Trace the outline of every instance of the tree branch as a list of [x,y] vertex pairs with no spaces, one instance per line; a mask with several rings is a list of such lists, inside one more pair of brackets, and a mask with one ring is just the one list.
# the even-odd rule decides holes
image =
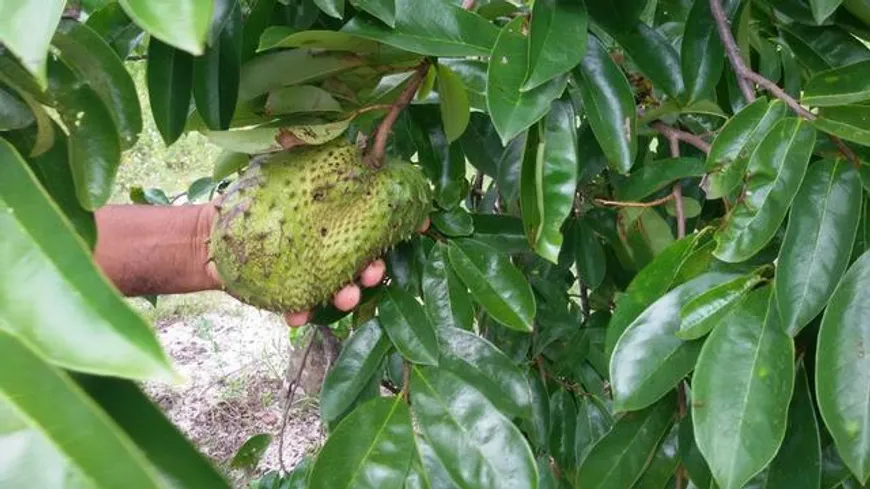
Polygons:
[[312,331],[311,335],[296,373],[295,377],[289,386],[283,414],[282,424],[279,432],[278,443],[278,452],[279,464],[281,468],[285,473],[289,473],[284,463],[283,451],[284,443],[284,438],[290,411],[295,393],[305,369],[308,357],[312,349],[316,336],[316,331]]
[[[674,201],[675,207],[675,216],[677,223],[677,233],[678,239],[684,238],[686,234],[686,222],[682,189],[679,181],[674,183],[671,195]],[[664,134],[669,143],[670,154],[672,158],[679,158],[680,156],[680,131],[665,124],[657,121],[662,127],[660,131]]]
[[[730,62],[735,72],[738,82],[751,81],[785,103],[798,115],[810,121],[817,120],[817,116],[806,109],[794,98],[788,94],[774,82],[751,70],[739,55],[739,51],[736,46],[736,42],[729,29],[729,23],[719,0],[709,0],[712,14],[716,23],[718,32],[724,46]],[[860,166],[860,162],[854,152],[838,137],[828,134],[828,136],[837,147],[841,154],[855,166]],[[746,100],[751,103],[754,99],[754,94]]]
[[412,100],[421,84],[425,78],[430,64],[428,60],[424,60],[418,67],[405,88],[396,101],[392,103],[390,111],[384,118],[376,130],[374,137],[374,143],[369,154],[366,156],[366,163],[373,168],[378,168],[382,165],[385,154],[387,142],[393,126],[401,112]]
[[649,125],[651,125],[651,127],[664,136],[670,141],[674,139],[684,142],[696,148],[705,153],[709,153],[711,145],[698,136],[694,134],[675,128],[661,121],[655,121]]
[[626,207],[645,208],[654,207],[666,203],[674,198],[673,193],[666,196],[649,202],[619,201],[614,201],[598,198],[594,199],[594,202],[600,205],[618,207]]

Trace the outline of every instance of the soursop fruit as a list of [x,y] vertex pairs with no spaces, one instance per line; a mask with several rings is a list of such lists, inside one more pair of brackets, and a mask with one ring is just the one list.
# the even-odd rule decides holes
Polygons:
[[248,304],[278,312],[295,312],[326,303],[336,291],[351,281],[365,265],[398,242],[411,236],[429,214],[432,196],[429,183],[419,168],[406,162],[390,160],[377,170],[364,165],[359,149],[347,142],[337,141],[321,146],[308,146],[276,154],[257,164],[253,164],[227,189],[212,228],[210,251],[227,291]]

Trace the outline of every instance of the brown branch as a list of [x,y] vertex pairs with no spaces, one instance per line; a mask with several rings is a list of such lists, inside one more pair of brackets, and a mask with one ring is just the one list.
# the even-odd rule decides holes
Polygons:
[[408,403],[410,398],[410,383],[411,367],[409,362],[405,361],[403,364],[403,383],[402,387],[401,394],[405,402]]
[[397,99],[391,106],[390,111],[382,121],[376,130],[374,137],[374,143],[369,154],[366,156],[366,163],[373,168],[378,168],[382,165],[386,150],[387,141],[394,125],[402,110],[410,103],[426,76],[430,64],[428,60],[424,60],[416,69],[407,86]]
[[594,202],[600,205],[606,206],[621,207],[648,208],[653,207],[663,204],[673,199],[674,197],[673,192],[664,197],[648,202],[618,201],[607,200],[598,198],[594,199]]
[[673,127],[661,121],[654,121],[651,125],[651,127],[664,136],[670,141],[674,139],[684,142],[696,148],[705,153],[709,153],[711,145],[700,137],[696,135]]
[[316,332],[312,331],[311,336],[305,349],[294,379],[289,386],[284,410],[282,424],[279,433],[278,442],[279,440],[278,452],[279,464],[281,468],[285,473],[289,472],[284,463],[283,451],[284,443],[284,438],[290,411],[295,393],[305,369],[308,357],[312,349],[316,336]]
[[[674,201],[675,207],[675,215],[677,223],[677,233],[678,239],[684,238],[686,234],[686,222],[683,197],[682,192],[682,188],[678,180],[674,183],[671,195]],[[663,133],[668,140],[671,157],[676,158],[680,158],[679,131],[666,125],[662,124],[668,128]]]
[[376,105],[365,106],[358,109],[350,113],[350,117],[355,118],[362,114],[373,111],[382,110],[388,110],[392,109],[392,105],[388,104],[374,104]]
[[[817,116],[806,109],[794,98],[788,94],[774,82],[751,70],[740,56],[735,40],[728,27],[729,22],[719,0],[709,0],[712,14],[715,21],[720,38],[725,47],[728,58],[735,72],[738,82],[751,81],[782,101],[798,115],[810,121],[817,120]],[[829,134],[828,136],[844,157],[857,167],[861,165],[855,153],[839,138]],[[747,98],[747,102],[754,102],[754,95]]]
[[[739,49],[730,31],[730,23],[719,0],[710,0],[710,6],[717,28],[718,33],[724,47],[727,56],[733,66],[745,66],[741,57]],[[754,90],[745,77],[737,76],[738,85],[747,103],[753,102],[756,98]]]

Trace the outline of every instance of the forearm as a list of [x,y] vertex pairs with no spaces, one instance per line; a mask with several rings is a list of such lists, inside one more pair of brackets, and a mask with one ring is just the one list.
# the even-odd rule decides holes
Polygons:
[[208,264],[208,249],[207,240],[215,208],[210,205],[176,206],[118,205],[104,207],[96,212],[98,238],[95,253],[95,260],[109,278],[125,296],[171,294],[220,289],[219,279]]

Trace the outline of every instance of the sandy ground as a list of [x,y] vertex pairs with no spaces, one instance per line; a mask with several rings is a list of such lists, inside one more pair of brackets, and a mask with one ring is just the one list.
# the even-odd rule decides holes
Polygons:
[[[175,307],[158,302],[158,308],[164,308],[154,323],[166,352],[173,357],[177,370],[188,378],[182,386],[147,385],[146,390],[165,411],[168,417],[192,440],[201,451],[227,472],[236,487],[246,487],[247,481],[267,471],[279,469],[277,438],[271,444],[254,474],[228,470],[227,464],[241,445],[251,436],[262,433],[278,434],[280,427],[288,361],[297,350],[292,350],[289,331],[277,316],[241,304],[230,298],[217,293],[205,298],[187,298],[200,306],[201,311]],[[290,415],[285,437],[284,460],[286,468],[294,467],[305,454],[319,446],[323,438],[315,398],[298,392]]]

